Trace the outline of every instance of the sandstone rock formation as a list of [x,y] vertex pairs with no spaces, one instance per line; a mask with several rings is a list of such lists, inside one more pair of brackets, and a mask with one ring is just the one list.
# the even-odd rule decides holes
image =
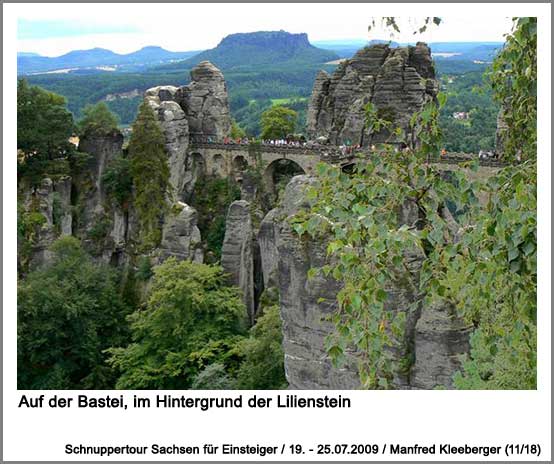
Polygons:
[[264,218],[261,223],[257,238],[261,255],[261,263],[264,288],[278,287],[278,275],[279,255],[277,247],[277,239],[279,235],[279,209],[273,209]]
[[87,180],[83,180],[82,184],[87,186],[86,197],[86,210],[83,214],[103,212],[106,198],[101,179],[109,162],[117,156],[122,154],[123,136],[119,130],[115,130],[107,134],[98,135],[93,133],[84,135],[80,140],[79,145],[79,151],[90,155],[86,168],[83,175]]
[[228,95],[225,80],[221,71],[208,61],[203,61],[191,70],[191,83],[186,86],[180,88],[177,99],[186,114],[192,136],[207,137],[220,141],[230,133],[231,123]]
[[[332,323],[324,319],[336,309],[336,295],[341,286],[335,280],[319,277],[308,280],[307,273],[310,268],[322,266],[326,259],[326,244],[321,241],[302,241],[292,229],[286,219],[301,209],[309,206],[305,194],[305,188],[315,180],[307,176],[295,176],[286,187],[281,207],[270,212],[263,221],[260,233],[263,269],[268,272],[268,282],[276,278],[280,297],[281,316],[283,327],[283,346],[285,354],[285,373],[291,389],[353,389],[359,387],[359,378],[353,360],[341,369],[333,367],[330,359],[325,350],[325,337],[334,330]],[[318,303],[319,298],[326,298],[326,303]],[[273,244],[268,241],[273,235],[274,239]]]
[[180,198],[179,193],[183,191],[186,165],[187,151],[189,140],[189,131],[188,122],[182,109],[179,104],[174,101],[178,88],[171,86],[161,86],[147,90],[145,94],[145,99],[157,114],[166,141],[165,146],[167,151],[170,174],[170,183],[178,198]]
[[145,99],[157,113],[160,124],[166,140],[166,149],[169,157],[170,179],[177,200],[186,200],[192,191],[197,175],[195,161],[188,153],[189,139],[204,141],[208,139],[215,141],[221,141],[230,134],[231,124],[229,101],[225,80],[221,71],[208,61],[203,61],[191,70],[191,81],[188,85],[180,87],[170,86],[160,86],[149,89],[145,92]]
[[111,262],[113,253],[122,248],[124,239],[120,235],[125,235],[125,229],[122,223],[121,213],[114,208],[107,197],[102,181],[102,177],[109,163],[115,158],[122,155],[123,136],[120,131],[115,130],[107,134],[88,134],[82,137],[79,144],[79,150],[88,154],[89,158],[87,165],[78,176],[71,181],[74,192],[74,203],[76,214],[72,228],[73,234],[82,239],[84,247],[96,257],[106,262]]
[[53,199],[53,181],[49,178],[45,178],[41,182],[26,199],[26,207],[44,216],[44,223],[39,227],[37,227],[36,234],[30,257],[30,268],[34,268],[39,267],[48,263],[52,256],[49,248],[56,236],[55,231],[53,217],[54,204]]
[[59,210],[56,214],[59,214],[59,227],[61,236],[71,235],[73,222],[72,215],[71,195],[72,181],[70,176],[64,176],[53,183],[53,189],[56,196],[55,201],[57,201]]
[[[268,214],[263,220],[258,237],[266,286],[277,286],[279,290],[285,354],[285,371],[291,389],[358,389],[360,385],[354,351],[347,354],[347,362],[340,368],[334,367],[324,348],[326,337],[337,329],[325,318],[337,309],[336,297],[341,285],[329,277],[319,276],[308,280],[308,270],[328,263],[325,239],[301,239],[292,229],[287,219],[297,212],[309,206],[305,192],[306,187],[316,181],[308,176],[295,176],[285,190],[282,205]],[[460,367],[459,355],[468,352],[468,327],[445,308],[433,307],[412,307],[416,297],[409,288],[391,284],[387,288],[388,297],[386,308],[393,312],[402,311],[406,313],[406,322],[401,346],[391,352],[398,361],[411,359],[415,361],[410,368],[398,373],[392,381],[396,389],[429,389],[439,386],[452,387],[452,376]],[[416,280],[422,257],[418,251],[405,254],[405,263]],[[407,204],[399,213],[399,223],[412,223],[418,215],[412,204]]]
[[410,377],[410,384],[412,389],[432,389],[439,387],[453,388],[452,378],[454,373],[461,368],[461,355],[469,353],[469,342],[470,328],[448,308],[427,307],[422,313],[415,327],[414,342],[415,351],[414,356],[415,360]]
[[160,261],[164,260],[171,256],[175,257],[180,260],[189,260],[200,263],[203,262],[203,254],[201,246],[201,238],[200,231],[197,226],[197,213],[195,209],[184,203],[178,203],[176,206],[181,210],[176,213],[170,213],[166,219],[163,229],[162,240],[159,251]]
[[411,115],[436,96],[438,88],[429,47],[423,43],[419,43],[415,46],[392,48],[384,44],[379,44],[359,50],[354,57],[340,64],[332,76],[321,70],[315,81],[307,115],[307,130],[310,138],[325,137],[333,144],[339,145],[347,142],[366,146],[372,143],[388,141],[399,142],[383,131],[377,134],[369,134],[365,126],[365,114],[364,107],[371,102],[377,110],[380,118],[394,121],[394,126],[408,130]]
[[233,201],[229,208],[226,220],[226,228],[224,240],[222,248],[221,264],[225,272],[229,274],[229,284],[237,286],[241,289],[249,320],[253,324],[255,315],[254,261],[254,241],[253,229],[250,210],[250,204],[244,200]]

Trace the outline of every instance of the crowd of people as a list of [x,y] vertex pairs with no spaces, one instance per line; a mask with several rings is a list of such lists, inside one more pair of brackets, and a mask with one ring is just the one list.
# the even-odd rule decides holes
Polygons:
[[[308,144],[305,141],[290,139],[281,138],[283,139],[265,139],[260,141],[261,144],[267,146],[292,147],[304,147]],[[225,137],[223,140],[223,144],[228,145],[246,145],[256,143],[256,141],[254,138],[250,139],[248,137],[238,138]],[[215,142],[208,141],[208,143],[213,143]]]
[[[254,138],[242,137],[234,138],[227,136],[222,141],[224,145],[248,145],[258,143],[263,146],[274,147],[319,149],[330,148],[328,141],[324,142],[317,139],[313,141],[308,141],[303,137],[291,137],[276,139],[263,139],[258,141]],[[360,144],[353,144],[349,141],[336,147],[342,156],[348,156],[363,148]],[[211,136],[203,136],[201,137],[191,137],[191,139],[198,143],[205,143],[212,144],[221,143],[221,140]],[[497,154],[493,152],[480,151],[478,157],[480,160],[497,159]],[[402,144],[396,147],[396,151],[410,152],[410,148],[404,144]],[[446,149],[442,149],[439,156],[443,157],[449,156]],[[376,145],[371,145],[369,150],[373,151],[377,150]]]

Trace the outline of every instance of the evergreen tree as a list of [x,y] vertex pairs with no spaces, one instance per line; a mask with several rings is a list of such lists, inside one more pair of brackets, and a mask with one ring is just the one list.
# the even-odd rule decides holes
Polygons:
[[130,168],[134,186],[135,198],[134,204],[137,211],[140,225],[140,239],[143,250],[150,249],[158,245],[161,239],[161,227],[163,216],[168,208],[167,198],[170,193],[169,170],[165,148],[165,139],[154,112],[147,102],[143,102],[140,107],[138,115],[133,127],[128,149],[130,157]]
[[105,362],[104,350],[110,347],[123,345],[128,342],[129,331],[125,317],[130,311],[120,292],[117,273],[107,265],[96,265],[82,249],[78,240],[73,237],[63,237],[52,245],[53,258],[51,263],[42,268],[32,272],[18,284],[18,389],[102,389],[113,388],[115,381],[115,372]]
[[79,134],[81,135],[93,133],[99,135],[107,134],[118,128],[118,118],[115,114],[111,112],[109,108],[105,102],[99,102],[94,105],[86,105],[83,111],[84,116],[79,122]]
[[18,159],[18,174],[28,179],[34,184],[38,184],[44,176],[60,169],[60,164],[50,160],[69,159],[76,149],[69,141],[74,129],[73,115],[67,110],[65,98],[36,86],[29,86],[25,79],[19,79],[17,89],[17,137]]

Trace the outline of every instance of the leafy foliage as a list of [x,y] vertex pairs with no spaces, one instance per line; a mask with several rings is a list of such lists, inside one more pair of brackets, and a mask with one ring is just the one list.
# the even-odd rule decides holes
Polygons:
[[124,319],[129,310],[119,293],[116,273],[108,267],[95,265],[80,247],[78,240],[72,237],[64,237],[53,244],[51,251],[54,255],[52,263],[39,270],[33,271],[19,284],[18,293],[18,389],[98,389],[113,388],[116,373],[105,363],[104,349],[126,343],[128,339],[128,327]]
[[533,17],[513,18],[513,32],[507,36],[505,47],[498,54],[488,75],[496,98],[504,106],[503,118],[507,128],[502,135],[503,143],[504,157],[508,159],[536,159],[537,139],[537,18]]
[[131,200],[133,191],[133,178],[131,174],[131,165],[129,157],[118,156],[109,162],[102,176],[101,181],[105,191],[109,198],[113,200],[117,206],[124,210],[127,209],[129,201]]
[[[431,104],[412,117],[410,137],[406,140],[409,150],[399,153],[386,145],[378,155],[368,160],[360,160],[350,175],[335,166],[319,165],[319,186],[309,191],[313,204],[310,215],[293,220],[293,228],[301,235],[305,233],[315,236],[325,231],[332,237],[327,248],[331,263],[308,274],[322,272],[342,282],[343,286],[337,297],[339,309],[333,317],[338,332],[328,340],[327,351],[336,362],[341,362],[347,349],[354,345],[359,362],[362,384],[367,388],[391,388],[394,374],[407,369],[396,354],[407,352],[403,344],[405,319],[411,314],[436,304],[452,308],[474,328],[469,355],[455,379],[457,388],[536,388],[536,164],[534,123],[530,120],[519,125],[529,139],[522,147],[522,158],[530,161],[502,169],[486,181],[470,174],[478,166],[473,163],[444,177],[428,160],[428,156],[437,156],[440,148],[440,130],[437,124],[438,107]],[[402,311],[393,312],[390,288],[400,289],[411,303]],[[379,120],[372,109],[367,107],[368,127],[376,131],[387,126],[387,121]],[[533,87],[523,86],[514,97],[536,106],[536,101],[527,92]],[[421,270],[418,274],[408,263],[421,262]],[[530,110],[526,117],[532,119],[537,111]],[[439,104],[444,104],[445,97],[438,95]],[[402,136],[402,131],[394,130],[393,135]],[[510,78],[506,85],[514,89]]]
[[280,106],[276,106],[267,110],[262,114],[261,121],[261,126],[262,130],[261,135],[261,139],[277,139],[284,138],[288,135],[293,133],[295,129],[297,120],[297,113],[293,110]]
[[[372,18],[368,27],[368,31],[370,31],[376,27],[379,22],[386,29],[390,30],[392,36],[396,33],[400,33],[400,27],[398,23],[398,18],[394,17],[380,17],[379,19],[375,18]],[[420,34],[426,31],[429,26],[433,25],[438,26],[443,20],[439,17],[424,17],[419,24],[413,26],[413,35]]]
[[262,316],[257,321],[250,331],[250,336],[239,342],[236,349],[242,355],[243,360],[236,374],[236,389],[280,389],[285,388],[287,384],[284,373],[284,355],[282,347],[282,329],[278,301],[268,306],[264,307]]
[[17,124],[18,171],[20,175],[29,178],[33,183],[38,184],[46,172],[56,171],[60,164],[53,160],[67,157],[75,150],[69,139],[73,132],[74,127],[72,114],[65,107],[66,101],[63,97],[36,86],[29,86],[25,79],[19,79],[17,90]]
[[185,261],[177,262],[173,257],[155,268],[150,295],[145,309],[136,312],[130,317],[133,343],[124,348],[111,348],[111,364],[123,372],[116,386],[125,389],[179,389],[190,388],[194,379],[207,366],[215,362],[232,363],[227,357],[230,347],[234,345],[236,337],[243,332],[245,310],[240,298],[238,289],[224,286],[225,277],[220,267],[193,263]]
[[196,182],[193,194],[191,201],[191,205],[198,211],[198,226],[202,236],[206,241],[206,250],[208,253],[206,258],[214,262],[218,261],[221,256],[221,248],[223,244],[225,229],[225,221],[228,208],[233,201],[240,199],[240,189],[236,182],[231,178],[223,178],[205,175]]
[[17,230],[18,252],[18,271],[20,275],[24,274],[28,271],[29,261],[31,255],[32,249],[40,235],[41,228],[46,224],[46,217],[37,210],[38,205],[32,204],[28,208],[24,205],[22,200],[18,197],[17,208]]
[[136,272],[136,277],[138,280],[146,282],[153,276],[152,264],[150,258],[147,256],[143,256],[138,259],[138,268]]
[[222,390],[233,389],[233,382],[227,373],[223,364],[217,362],[212,364],[211,364],[202,370],[194,380],[191,389],[196,390],[202,389],[205,390]]
[[237,139],[241,139],[246,136],[246,132],[240,127],[234,119],[232,121],[230,134],[231,138],[235,140]]
[[135,195],[134,204],[137,211],[140,224],[141,242],[143,249],[149,249],[155,247],[161,241],[161,222],[163,215],[168,209],[167,197],[170,193],[169,170],[165,148],[165,140],[161,128],[151,107],[145,101],[140,107],[138,116],[133,126],[133,131],[129,142],[128,151],[130,159],[130,171],[132,176]]
[[112,113],[106,103],[102,101],[92,105],[86,105],[83,110],[83,117],[78,124],[80,135],[88,134],[103,135],[108,134],[112,131],[118,128],[118,119],[116,115]]

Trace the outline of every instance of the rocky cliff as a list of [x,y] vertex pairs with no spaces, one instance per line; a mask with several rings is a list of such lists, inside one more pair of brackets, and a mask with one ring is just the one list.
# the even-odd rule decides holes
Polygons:
[[390,135],[383,131],[377,134],[369,134],[365,126],[365,106],[371,102],[377,110],[379,117],[394,122],[395,126],[408,130],[411,115],[422,108],[425,103],[435,97],[438,91],[438,86],[429,47],[423,43],[419,43],[415,46],[393,48],[385,44],[378,44],[361,49],[352,58],[341,63],[332,75],[321,70],[315,81],[307,115],[307,130],[310,138],[325,137],[333,144],[339,145],[345,143],[367,145],[388,140]]

